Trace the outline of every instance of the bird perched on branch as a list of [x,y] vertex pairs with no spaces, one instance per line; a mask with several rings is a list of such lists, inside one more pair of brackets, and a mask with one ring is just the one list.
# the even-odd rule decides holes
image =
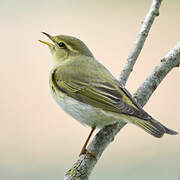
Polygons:
[[86,146],[95,128],[101,128],[107,125],[117,122],[121,122],[132,123],[146,131],[148,133],[159,138],[166,134],[174,135],[178,133],[166,127],[156,120],[146,112],[142,108],[133,98],[127,90],[122,86],[120,84],[105,67],[97,61],[86,45],[80,40],[74,37],[64,35],[52,36],[44,32],[43,33],[53,42],[51,43],[40,40],[39,41],[49,46],[49,48],[53,57],[53,68],[50,73],[49,82],[53,97],[62,109],[83,124],[90,126],[92,129],[81,151],[80,155],[87,152]]

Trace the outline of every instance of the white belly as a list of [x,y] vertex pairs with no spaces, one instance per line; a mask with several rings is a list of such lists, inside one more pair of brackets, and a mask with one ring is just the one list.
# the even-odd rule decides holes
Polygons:
[[89,126],[92,127],[97,126],[95,127],[101,128],[105,126],[106,125],[111,124],[118,121],[124,123],[123,119],[122,121],[120,115],[116,113],[103,111],[103,110],[92,106],[84,103],[82,103],[70,97],[66,96],[63,94],[59,96],[59,93],[58,96],[54,93],[52,91],[53,96],[55,100],[62,109],[73,117],[81,123]]

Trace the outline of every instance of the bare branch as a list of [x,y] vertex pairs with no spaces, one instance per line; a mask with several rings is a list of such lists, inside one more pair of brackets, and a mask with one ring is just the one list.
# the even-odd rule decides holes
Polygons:
[[150,8],[148,13],[147,14],[145,19],[142,23],[142,25],[139,33],[128,57],[125,63],[122,71],[120,75],[119,79],[122,85],[125,85],[129,76],[133,69],[134,65],[135,64],[138,57],[143,47],[145,41],[147,37],[153,22],[156,16],[159,16],[159,10],[162,0],[153,0]]
[[134,95],[135,99],[139,102],[137,103],[141,104],[143,107],[149,99],[152,94],[167,74],[175,67],[179,67],[180,63],[180,40],[173,49],[169,51],[169,53],[162,59],[161,59],[160,63],[156,66],[152,72],[141,85],[137,90],[135,94]]
[[[96,164],[101,155],[107,146],[113,141],[116,134],[123,128],[125,124],[121,123],[123,124],[116,124],[108,126],[105,127],[98,132],[91,142],[87,148],[88,152],[92,152],[96,155],[97,159],[88,154],[84,155],[81,156],[73,166],[66,174],[65,176],[65,180],[88,180],[88,178],[92,170]],[[173,49],[169,51],[169,53],[160,61],[159,65],[156,66],[153,71],[147,78],[144,83],[140,86],[134,95],[137,101],[140,105],[144,106],[152,94],[160,83],[168,73],[169,72],[175,67],[179,67],[180,65],[180,40]]]
[[88,180],[89,176],[101,155],[106,148],[114,139],[115,135],[119,132],[122,127],[124,127],[125,123],[120,124],[120,123],[116,124],[115,124],[107,126],[100,130],[96,135],[88,146],[87,148],[88,152],[92,152],[95,154],[96,158],[96,159],[89,154],[85,154],[80,156],[78,160],[76,161],[71,169],[67,171],[65,176],[64,180]]
[[[93,169],[103,152],[106,148],[114,139],[117,133],[124,127],[126,123],[119,123],[107,126],[100,130],[96,135],[88,146],[87,150],[94,153],[97,159],[88,154],[81,155],[70,170],[67,171],[64,180],[88,180],[91,173]],[[178,42],[176,46],[167,54],[155,68],[151,74],[147,78],[144,82],[138,89],[134,95],[137,101],[140,105],[144,106],[152,94],[160,83],[168,73],[170,71],[175,67],[178,67],[180,64],[180,42]],[[125,85],[126,82],[131,72],[139,54],[143,46],[155,17],[159,15],[159,8],[162,0],[153,0],[151,7],[143,23],[139,34],[127,60],[121,73],[120,78],[121,84]]]

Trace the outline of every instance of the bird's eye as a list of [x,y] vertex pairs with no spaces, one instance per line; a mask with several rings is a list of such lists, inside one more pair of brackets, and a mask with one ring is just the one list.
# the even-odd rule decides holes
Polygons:
[[66,45],[62,42],[61,42],[57,44],[60,46],[58,47],[62,48],[66,48]]

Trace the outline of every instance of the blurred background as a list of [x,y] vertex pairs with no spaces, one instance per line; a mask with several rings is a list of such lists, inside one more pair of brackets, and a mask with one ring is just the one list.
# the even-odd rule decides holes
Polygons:
[[[83,126],[61,110],[51,97],[48,84],[48,75],[51,68],[51,56],[47,47],[37,41],[48,39],[40,32],[44,31],[53,35],[64,34],[75,36],[83,40],[92,51],[97,59],[102,63],[118,78],[119,74],[139,31],[142,22],[151,4],[151,0],[128,1],[116,0],[112,1],[104,0],[97,1],[71,0],[41,0],[33,1],[17,0],[13,1],[7,0],[0,0],[0,22],[1,26],[0,49],[0,74],[1,89],[0,98],[0,180],[58,180],[63,178],[65,172],[76,160],[90,129]],[[103,180],[115,179],[132,180],[140,179],[177,180],[180,176],[180,136],[170,136],[166,135],[161,139],[157,139],[132,125],[127,125],[117,136],[112,144],[107,148],[92,174],[90,179]],[[138,87],[161,59],[180,39],[180,0],[172,0],[163,2],[160,11],[160,16],[155,21],[142,51],[126,86],[132,94]],[[174,68],[160,85],[148,102],[145,108],[151,115],[164,124],[180,133],[180,120],[179,116],[180,104],[180,68]]]

